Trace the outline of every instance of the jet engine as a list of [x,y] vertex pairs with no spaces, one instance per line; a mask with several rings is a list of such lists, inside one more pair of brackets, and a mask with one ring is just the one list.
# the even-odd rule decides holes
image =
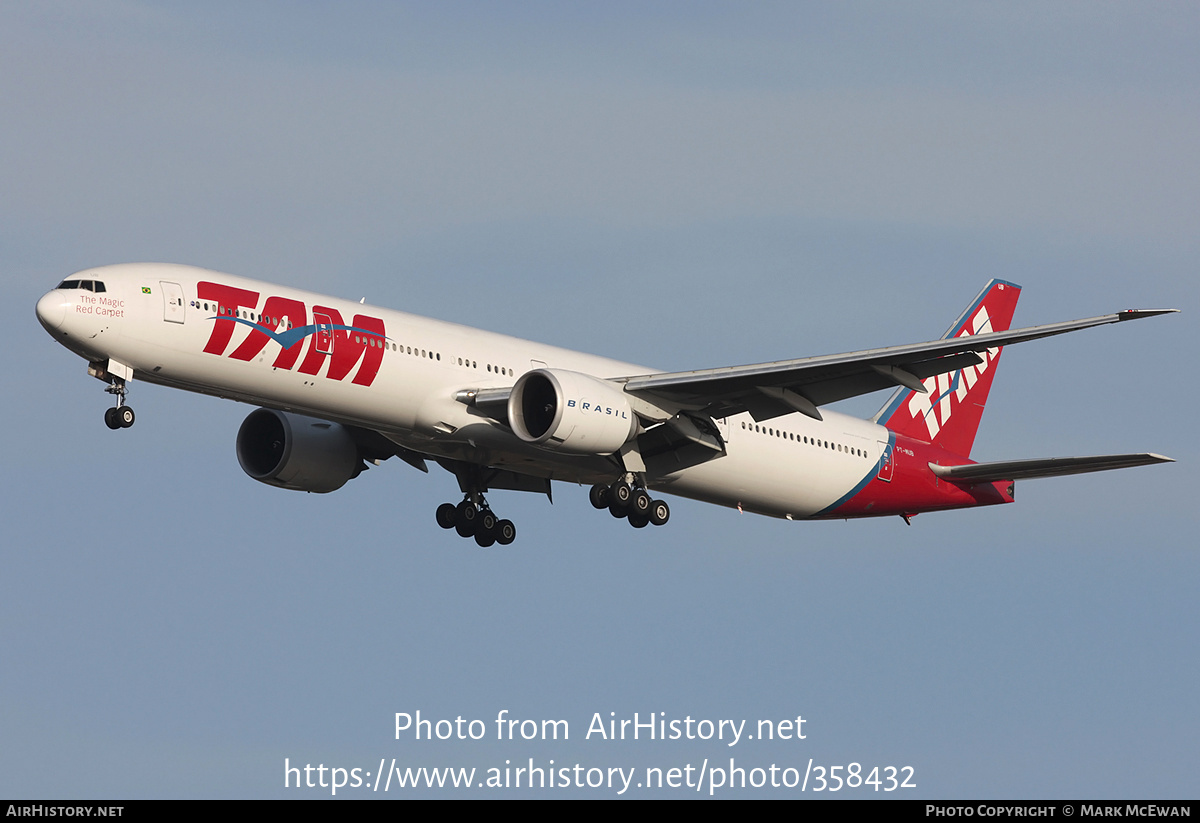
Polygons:
[[260,482],[287,489],[323,493],[337,490],[361,472],[361,459],[357,448],[348,431],[341,425],[320,419],[268,409],[257,409],[244,420],[237,435],[236,448],[239,463],[247,475]]
[[519,378],[513,388],[508,402],[508,420],[513,431],[523,440],[550,450],[578,454],[612,454],[637,433],[638,421],[623,391],[614,384],[582,373],[552,369],[538,369],[526,373]]

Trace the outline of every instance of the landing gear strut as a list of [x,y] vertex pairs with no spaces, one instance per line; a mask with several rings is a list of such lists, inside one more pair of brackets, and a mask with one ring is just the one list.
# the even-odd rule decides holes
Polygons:
[[479,547],[486,548],[496,544],[504,546],[510,545],[516,538],[516,529],[512,521],[498,519],[484,498],[482,494],[466,494],[465,499],[458,504],[446,503],[439,506],[436,512],[437,524],[445,529],[455,529],[460,536],[466,538],[473,537]]
[[608,509],[614,518],[626,518],[633,528],[643,528],[647,525],[663,525],[669,520],[670,510],[666,502],[652,499],[649,493],[640,484],[636,487],[623,478],[608,486],[598,484],[592,487],[589,493],[589,501],[597,509]]

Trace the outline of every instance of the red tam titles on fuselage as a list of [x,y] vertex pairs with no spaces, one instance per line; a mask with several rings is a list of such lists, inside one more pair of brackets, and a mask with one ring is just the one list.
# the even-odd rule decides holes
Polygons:
[[318,305],[313,307],[312,324],[308,323],[307,309],[303,301],[281,296],[269,296],[259,311],[260,292],[208,281],[198,281],[196,301],[207,311],[210,304],[216,313],[213,328],[204,350],[208,354],[224,355],[239,323],[250,324],[251,331],[228,357],[245,361],[253,359],[273,340],[282,347],[273,363],[273,368],[292,369],[301,354],[303,340],[309,341],[307,354],[299,367],[299,373],[317,375],[328,358],[329,364],[326,377],[341,381],[357,363],[362,362],[352,382],[361,385],[371,385],[377,376],[387,342],[385,322],[377,317],[355,314],[351,325],[345,325],[337,308]]

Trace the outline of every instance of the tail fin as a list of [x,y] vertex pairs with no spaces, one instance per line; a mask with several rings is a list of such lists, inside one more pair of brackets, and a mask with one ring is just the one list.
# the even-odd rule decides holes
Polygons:
[[[931,443],[963,457],[969,456],[982,415],[1002,348],[993,348],[979,353],[983,363],[928,378],[923,381],[928,394],[901,388],[876,415],[876,420],[894,433]],[[1005,281],[992,280],[954,323],[942,339],[1009,329],[1021,287]]]

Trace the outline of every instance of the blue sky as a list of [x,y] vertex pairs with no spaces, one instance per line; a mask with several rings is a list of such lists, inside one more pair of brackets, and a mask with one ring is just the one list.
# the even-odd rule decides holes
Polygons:
[[[181,4],[49,3],[0,7],[0,281],[13,402],[4,435],[7,570],[0,578],[0,795],[63,797],[324,797],[283,787],[283,760],[375,770],[382,757],[413,766],[502,766],[505,760],[667,768],[733,756],[741,765],[913,765],[918,797],[1194,797],[1198,715],[1196,510],[1192,499],[1196,226],[1200,215],[1200,13],[1193,4],[921,4],[887,9],[863,4]],[[191,263],[676,370],[731,365],[935,338],[992,276],[1024,286],[1016,323],[1035,324],[1135,307],[1181,307],[1182,314],[1006,350],[973,456],[989,459],[1151,450],[1177,457],[1176,465],[1018,484],[1015,506],[894,520],[795,525],[674,499],[669,527],[637,532],[588,507],[585,489],[557,486],[553,506],[537,496],[495,492],[491,502],[521,530],[511,549],[480,551],[435,527],[433,508],[458,496],[452,476],[385,463],[331,496],[293,494],[254,483],[237,469],[232,440],[248,406],[135,384],[136,428],[112,434],[102,424],[103,387],[37,326],[34,302],[63,276],[90,265],[144,260]],[[595,712],[720,719],[806,718],[806,741],[605,743],[581,738]],[[568,719],[570,742],[394,740],[393,714],[491,720],[503,708],[514,717]],[[882,394],[846,406],[865,417],[885,401]]]

